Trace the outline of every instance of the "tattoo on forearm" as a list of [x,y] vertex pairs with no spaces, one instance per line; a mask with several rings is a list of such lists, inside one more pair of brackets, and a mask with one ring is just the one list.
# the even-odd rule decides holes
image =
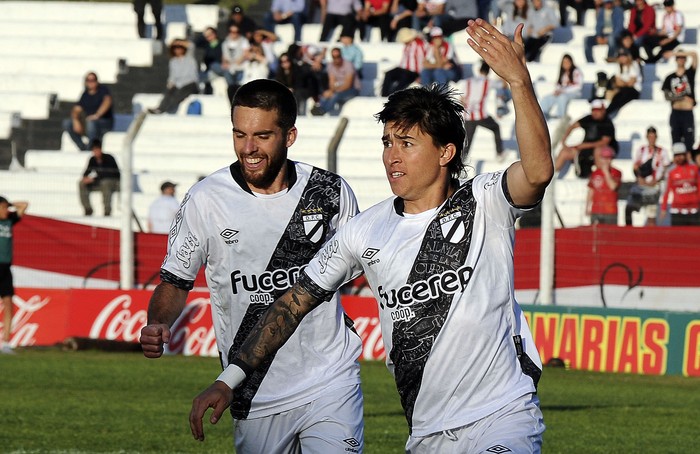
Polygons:
[[278,350],[291,336],[301,322],[305,315],[317,305],[318,301],[299,285],[295,284],[288,292],[274,302],[258,322],[238,352],[238,357],[252,368],[257,368],[265,358]]

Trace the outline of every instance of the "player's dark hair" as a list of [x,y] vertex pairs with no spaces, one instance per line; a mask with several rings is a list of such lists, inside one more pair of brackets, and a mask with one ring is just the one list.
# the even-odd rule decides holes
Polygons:
[[409,88],[395,92],[389,96],[381,111],[375,115],[376,120],[382,123],[394,122],[399,129],[406,131],[416,126],[424,133],[430,136],[436,146],[441,147],[451,143],[455,146],[457,152],[448,165],[452,177],[457,178],[462,174],[464,167],[462,154],[466,135],[464,126],[463,113],[464,109],[455,91],[446,85],[434,84],[427,87],[421,87]]
[[258,79],[245,84],[237,90],[232,102],[232,109],[231,113],[233,116],[233,109],[237,106],[262,109],[268,111],[276,110],[278,113],[278,119],[277,124],[285,132],[291,129],[295,124],[297,116],[297,105],[293,94],[286,86],[274,80],[268,79]]

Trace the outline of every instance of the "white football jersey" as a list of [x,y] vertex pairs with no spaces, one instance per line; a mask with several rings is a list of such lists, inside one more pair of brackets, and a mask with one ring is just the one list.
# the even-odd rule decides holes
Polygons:
[[510,204],[502,172],[480,175],[462,185],[441,207],[418,214],[403,214],[402,200],[397,198],[384,201],[358,215],[336,234],[310,263],[300,278],[301,285],[318,295],[336,288],[359,270],[363,270],[378,304],[383,339],[387,354],[387,365],[395,378],[403,407],[413,436],[423,436],[463,426],[486,416],[522,395],[535,391],[541,370],[541,364],[524,316],[514,297],[513,269],[514,221],[523,212]]
[[[305,164],[288,161],[289,189],[270,195],[253,194],[243,179],[238,162],[219,170],[193,186],[185,197],[170,232],[168,250],[161,272],[162,279],[184,289],[191,288],[200,267],[204,266],[211,299],[212,314],[217,343],[224,368],[239,348],[257,321],[273,301],[291,287],[301,270],[337,229],[357,213],[357,202],[347,183],[335,174]],[[231,409],[235,419],[263,417],[297,407],[314,399],[323,391],[359,383],[359,366],[357,359],[361,351],[361,339],[354,330],[352,321],[344,312],[335,293],[329,302],[323,304],[306,317],[288,342],[242,383],[235,394]]]

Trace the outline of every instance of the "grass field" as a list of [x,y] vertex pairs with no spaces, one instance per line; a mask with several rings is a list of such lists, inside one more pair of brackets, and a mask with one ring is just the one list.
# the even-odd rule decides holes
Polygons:
[[[192,398],[211,382],[219,372],[218,359],[172,356],[152,361],[137,353],[108,353],[95,351],[65,352],[56,349],[20,350],[15,356],[0,356],[0,452],[141,453],[217,453],[232,452],[231,424],[228,415],[215,426],[206,425],[206,441],[200,444],[191,438],[187,419]],[[699,429],[700,379],[592,373],[547,368],[540,383],[540,395],[546,425],[544,453],[697,453]],[[363,389],[365,394],[366,454],[402,453],[407,430],[393,382],[382,362],[367,362],[362,365]]]

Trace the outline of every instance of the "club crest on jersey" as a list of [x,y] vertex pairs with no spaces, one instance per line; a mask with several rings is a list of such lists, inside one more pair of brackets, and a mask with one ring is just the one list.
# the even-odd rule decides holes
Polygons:
[[461,207],[456,207],[456,208],[445,214],[439,219],[442,234],[444,239],[452,243],[458,243],[465,237],[466,229],[461,211]]
[[308,211],[302,211],[302,218],[305,234],[312,243],[318,243],[324,238],[324,220],[322,210],[310,210]]

